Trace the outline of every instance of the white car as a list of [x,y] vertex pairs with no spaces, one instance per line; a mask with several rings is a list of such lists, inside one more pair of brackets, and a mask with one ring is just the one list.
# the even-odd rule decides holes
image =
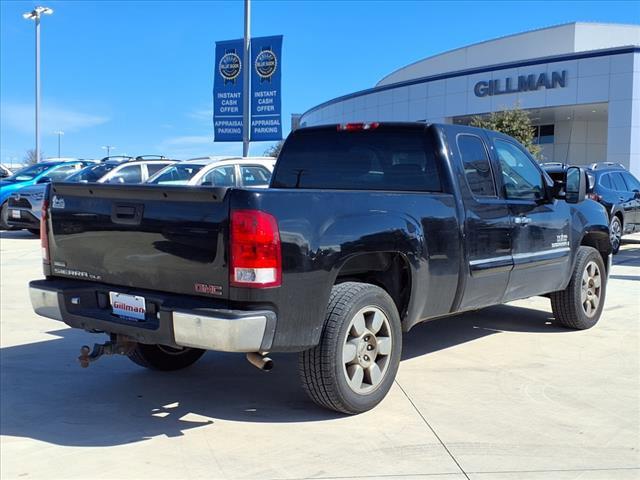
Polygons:
[[175,163],[175,160],[149,160],[124,162],[113,169],[97,181],[99,183],[109,183],[132,184],[143,183],[160,171],[166,167]]
[[181,162],[167,167],[153,177],[149,179],[147,183],[159,185],[182,185],[228,187],[256,187],[267,188],[275,165],[276,159],[272,157],[202,157]]

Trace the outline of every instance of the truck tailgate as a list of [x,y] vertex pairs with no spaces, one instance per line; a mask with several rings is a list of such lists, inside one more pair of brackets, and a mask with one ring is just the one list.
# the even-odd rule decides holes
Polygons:
[[227,236],[229,208],[225,189],[176,186],[167,187],[159,186],[92,184],[54,184],[50,193],[50,222],[49,243],[52,275],[56,276],[97,281],[120,286],[144,288],[167,292],[221,298],[228,298]]

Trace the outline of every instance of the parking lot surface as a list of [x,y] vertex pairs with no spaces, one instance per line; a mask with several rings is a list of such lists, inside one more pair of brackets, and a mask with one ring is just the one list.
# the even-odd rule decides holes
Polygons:
[[28,300],[27,281],[42,277],[39,242],[27,232],[3,232],[0,242],[0,335],[1,401],[0,478],[5,479],[187,478],[334,479],[360,478],[461,479],[640,479],[640,235],[629,236],[614,262],[604,314],[597,326],[587,331],[570,331],[555,325],[547,298],[535,298],[421,324],[405,335],[404,354],[396,384],[380,406],[365,414],[349,417],[318,409],[305,395],[298,382],[295,355],[274,355],[275,369],[267,375],[248,364],[242,355],[210,353],[188,370],[166,373],[146,371],[123,357],[106,357],[84,370],[77,363],[80,346],[102,341],[106,337],[69,329],[64,324],[34,315]]

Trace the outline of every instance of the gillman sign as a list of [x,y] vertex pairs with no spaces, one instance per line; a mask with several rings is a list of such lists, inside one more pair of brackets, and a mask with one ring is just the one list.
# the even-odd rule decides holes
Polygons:
[[566,87],[567,81],[567,70],[559,72],[555,71],[550,75],[545,72],[538,74],[523,75],[516,77],[508,77],[504,79],[496,79],[477,82],[474,87],[474,92],[477,97],[481,97],[523,92],[532,91],[536,91],[544,87],[546,89],[562,88]]

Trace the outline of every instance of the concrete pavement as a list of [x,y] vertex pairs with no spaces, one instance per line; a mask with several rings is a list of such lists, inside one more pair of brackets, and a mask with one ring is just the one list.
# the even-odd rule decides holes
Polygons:
[[36,316],[30,309],[26,281],[41,277],[39,241],[26,232],[3,232],[0,242],[0,478],[70,479],[91,478],[226,478],[295,479],[302,478],[465,479],[640,479],[640,235],[629,236],[613,268],[604,316],[594,329],[577,333],[555,325],[547,298],[536,298],[419,325],[404,337],[405,349],[396,385],[378,409],[352,418],[321,410],[307,399],[297,381],[295,355],[276,355],[274,372],[266,375],[248,364],[242,355],[208,353],[192,367],[180,372],[162,373],[147,371],[120,357],[107,357],[82,370],[76,360],[81,345],[101,341],[105,337],[68,329],[64,324]]

